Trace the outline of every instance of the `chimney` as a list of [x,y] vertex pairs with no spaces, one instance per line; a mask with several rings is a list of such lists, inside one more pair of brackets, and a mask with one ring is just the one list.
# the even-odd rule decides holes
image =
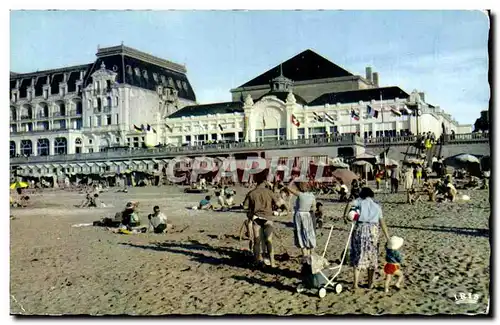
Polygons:
[[379,74],[377,72],[373,72],[372,78],[374,79],[372,81],[375,87],[379,87]]
[[372,68],[370,67],[366,67],[366,79],[371,82],[372,80]]
[[423,92],[419,92],[419,96],[422,102],[425,102],[425,93]]

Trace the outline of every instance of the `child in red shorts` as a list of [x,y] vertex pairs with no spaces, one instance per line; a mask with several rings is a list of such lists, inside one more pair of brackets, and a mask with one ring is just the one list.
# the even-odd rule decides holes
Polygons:
[[402,238],[396,236],[392,236],[389,240],[386,247],[386,263],[384,267],[384,272],[386,276],[385,283],[385,292],[387,293],[389,290],[389,286],[393,276],[397,276],[398,279],[395,285],[398,288],[400,288],[403,278],[403,274],[400,268],[400,266],[403,261],[402,255],[399,250],[402,246],[404,241]]

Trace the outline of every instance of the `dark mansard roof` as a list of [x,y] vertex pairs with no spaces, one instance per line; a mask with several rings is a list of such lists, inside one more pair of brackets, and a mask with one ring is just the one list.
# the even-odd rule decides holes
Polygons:
[[410,95],[400,88],[395,86],[391,87],[373,88],[367,89],[339,92],[327,93],[320,96],[307,104],[310,106],[316,106],[328,104],[345,103],[356,103],[360,101],[367,102],[374,100],[379,101],[381,96],[383,100],[391,100],[396,98],[405,99]]
[[210,104],[198,105],[187,106],[172,114],[167,118],[177,118],[193,116],[202,116],[211,114],[213,115],[220,114],[243,113],[243,102],[222,102],[220,103],[214,103]]

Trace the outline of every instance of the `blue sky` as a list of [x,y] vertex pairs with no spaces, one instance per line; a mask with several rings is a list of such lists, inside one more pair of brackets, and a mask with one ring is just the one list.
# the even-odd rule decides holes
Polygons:
[[189,79],[194,88],[199,102],[205,103],[231,100],[229,90],[240,85],[270,68],[304,50],[309,48],[353,73],[363,75],[368,64],[379,73],[381,86],[397,85],[410,92],[414,89],[425,91],[427,102],[440,106],[450,113],[461,123],[472,124],[488,106],[490,88],[488,81],[488,52],[487,48],[489,24],[487,16],[479,11],[230,11],[11,11],[11,71],[28,72],[93,62],[98,46],[126,45],[187,66]]

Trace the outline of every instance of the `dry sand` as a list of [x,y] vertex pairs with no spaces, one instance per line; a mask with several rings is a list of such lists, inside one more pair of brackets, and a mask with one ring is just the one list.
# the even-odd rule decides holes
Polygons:
[[[280,263],[276,270],[253,270],[245,261],[246,240],[239,242],[235,237],[245,217],[244,213],[227,213],[186,210],[202,198],[203,194],[184,194],[179,187],[132,188],[128,194],[109,192],[101,195],[104,202],[115,207],[99,209],[77,209],[72,206],[82,201],[84,195],[60,191],[46,192],[32,198],[31,208],[11,210],[16,219],[11,220],[11,268],[10,272],[11,314],[120,314],[143,315],[186,314],[274,314],[281,315],[304,314],[441,314],[486,313],[488,308],[490,281],[489,205],[487,191],[462,192],[471,196],[471,201],[452,204],[421,203],[416,206],[404,205],[404,193],[388,196],[379,195],[390,233],[406,240],[402,250],[405,258],[403,269],[406,279],[401,290],[394,289],[388,294],[383,293],[383,277],[378,275],[375,289],[352,292],[352,269],[346,266],[338,278],[345,290],[339,294],[329,292],[325,298],[319,299],[316,292],[296,293],[299,272],[298,249],[293,246],[291,216],[276,218],[276,228],[286,249],[292,256],[292,260]],[[159,205],[178,232],[161,235],[148,234],[117,235],[98,227],[72,228],[73,224],[92,222],[104,216],[111,216],[130,199],[139,200],[143,221],[154,205]],[[326,256],[332,261],[339,258],[347,238],[349,226],[338,220],[345,205],[324,200],[327,217],[326,226],[318,233],[318,250],[322,251],[329,230],[328,225],[334,225],[333,237]],[[455,304],[454,295],[461,293],[479,293],[479,301],[475,304]],[[237,203],[247,190],[237,187]],[[283,253],[283,248],[276,244],[277,253]],[[379,264],[383,265],[383,251]]]

